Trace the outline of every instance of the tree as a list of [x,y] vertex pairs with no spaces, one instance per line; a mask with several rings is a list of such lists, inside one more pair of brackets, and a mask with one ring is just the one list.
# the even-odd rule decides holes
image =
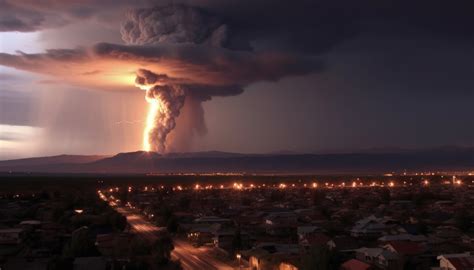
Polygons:
[[50,195],[49,194],[46,190],[42,190],[39,195],[39,198],[43,200],[48,200],[50,199]]
[[147,270],[151,268],[147,265],[149,264],[143,260],[137,259],[133,259],[126,265],[125,269],[130,270]]
[[126,217],[114,211],[111,211],[107,216],[107,220],[108,222],[115,230],[122,231],[126,228],[127,224],[127,220]]
[[150,246],[148,245],[142,240],[137,237],[134,237],[130,243],[129,254],[130,257],[143,256],[148,255],[150,251]]
[[389,189],[387,188],[383,189],[382,190],[380,196],[383,203],[387,204],[390,203],[391,198],[391,194]]
[[178,204],[181,209],[189,209],[191,205],[191,199],[189,197],[185,196],[179,199]]
[[95,256],[99,254],[96,248],[95,243],[95,239],[91,233],[88,227],[81,227],[73,232],[69,243],[66,247],[63,254],[67,257],[82,257]]
[[169,262],[171,257],[171,252],[174,248],[174,246],[172,240],[169,236],[163,236],[155,242],[152,246],[151,254],[153,258],[154,262],[155,262],[159,265],[163,265]]
[[334,260],[334,256],[330,250],[325,246],[313,246],[302,258],[302,268],[300,269],[307,270],[324,270],[337,269]]
[[322,189],[318,189],[313,192],[312,200],[313,198],[313,203],[316,207],[317,206],[323,203],[326,197],[326,195],[325,191],[321,190]]
[[464,208],[456,213],[454,217],[456,225],[461,231],[466,232],[472,227],[473,220],[472,217],[470,217],[468,213]]
[[177,220],[175,216],[173,216],[175,215],[171,216],[167,223],[167,230],[172,233],[176,233],[179,225]]
[[235,233],[232,240],[232,247],[234,251],[238,251],[242,249],[242,240],[240,228],[238,228],[235,232]]
[[63,258],[59,256],[54,256],[48,261],[47,266],[47,270],[68,270],[73,268],[73,263],[72,259],[68,258]]

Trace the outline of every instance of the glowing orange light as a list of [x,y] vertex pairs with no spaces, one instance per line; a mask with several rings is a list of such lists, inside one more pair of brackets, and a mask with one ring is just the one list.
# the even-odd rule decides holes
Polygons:
[[157,118],[161,108],[159,100],[154,99],[150,99],[146,98],[147,102],[150,104],[145,126],[143,138],[143,149],[146,151],[151,151],[151,147],[149,135],[151,131],[155,128],[155,119]]

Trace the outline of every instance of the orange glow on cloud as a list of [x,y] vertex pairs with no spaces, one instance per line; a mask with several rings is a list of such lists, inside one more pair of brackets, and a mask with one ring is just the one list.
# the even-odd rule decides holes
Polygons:
[[160,112],[160,104],[159,100],[153,99],[146,99],[149,104],[149,109],[146,121],[146,125],[144,130],[143,141],[143,150],[146,151],[151,151],[151,147],[149,137],[150,131],[154,128],[155,124],[155,120]]

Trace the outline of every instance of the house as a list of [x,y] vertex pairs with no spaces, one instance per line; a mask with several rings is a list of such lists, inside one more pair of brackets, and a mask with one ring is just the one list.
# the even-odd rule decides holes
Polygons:
[[322,233],[313,233],[311,234],[307,234],[304,238],[300,239],[299,238],[299,243],[301,246],[306,248],[314,246],[326,246],[331,250],[335,248],[336,246],[334,242],[331,238],[326,235]]
[[41,226],[42,222],[38,220],[27,220],[20,222],[20,226],[25,227],[31,227],[36,228],[40,226]]
[[378,255],[382,253],[383,249],[381,248],[369,248],[363,247],[355,250],[356,257],[357,259],[362,261],[371,264],[375,262]]
[[[231,249],[236,235],[236,231],[233,229],[226,229],[224,230],[218,230],[214,232],[213,240],[214,246],[225,250],[229,250]],[[243,247],[248,246],[250,242],[250,236],[248,233],[240,231],[240,241]]]
[[375,268],[369,264],[368,264],[356,259],[351,259],[345,262],[340,266],[340,270],[371,270]]
[[293,212],[275,212],[267,215],[265,219],[265,224],[272,226],[284,225],[295,224],[297,220],[297,215]]
[[425,250],[424,246],[419,243],[407,241],[390,241],[392,242],[388,242],[388,244],[384,245],[384,249],[390,250],[391,251],[401,256],[416,256],[422,254]]
[[268,244],[263,244],[253,249],[244,252],[244,255],[249,258],[248,262],[250,270],[272,270],[276,269],[281,270],[298,270],[299,254],[298,256],[297,249],[291,245],[284,245],[274,244],[266,243]]
[[265,218],[265,225],[266,233],[273,235],[285,236],[290,235],[295,235],[297,228],[297,215],[293,212],[274,212],[269,214]]
[[283,258],[278,267],[279,270],[296,270],[301,269],[297,266],[298,264],[298,262],[296,258],[295,259],[291,258],[285,258],[284,260]]
[[79,257],[74,259],[73,265],[73,269],[76,270],[106,270],[106,264],[107,266],[106,260],[102,257]]
[[457,228],[453,226],[438,226],[435,230],[435,235],[440,238],[447,239],[458,239],[462,236],[462,232]]
[[0,229],[0,244],[19,244],[21,241],[21,235],[23,231],[23,229],[21,228],[10,228],[8,229]]
[[199,224],[224,224],[231,223],[231,220],[226,218],[222,218],[214,216],[204,216],[194,220],[194,223]]
[[467,253],[453,254],[447,254],[438,256],[437,258],[439,261],[439,268],[436,269],[445,270],[470,270],[474,269],[474,255],[471,255],[468,251]]
[[209,245],[214,244],[214,232],[218,230],[219,225],[217,223],[217,228],[214,226],[205,225],[203,226],[194,226],[187,235],[188,239],[198,246],[205,245]]
[[373,215],[372,215],[368,217],[360,220],[356,222],[355,226],[350,230],[351,236],[356,237],[365,237],[369,238],[378,237],[384,233],[384,232],[390,227],[386,225],[387,221],[383,218],[378,218]]
[[129,244],[133,241],[134,235],[127,233],[114,233],[110,234],[105,234],[97,235],[95,244],[97,248],[102,255],[107,257],[122,258],[127,256],[129,248]]
[[342,236],[337,236],[332,239],[332,240],[335,244],[335,248],[340,252],[351,252],[359,247],[358,239],[350,236],[344,236],[340,235]]
[[298,226],[297,229],[298,239],[303,239],[309,234],[317,232],[321,232],[321,228],[317,226]]
[[391,251],[381,248],[369,248],[363,247],[355,250],[356,254],[356,259],[372,265],[382,269],[397,270],[403,268],[403,264],[400,257],[395,253]]
[[377,260],[375,264],[379,267],[383,269],[394,270],[402,270],[404,265],[403,260],[395,253],[388,250],[383,250],[382,253],[377,256]]
[[399,234],[395,235],[385,235],[379,238],[378,239],[379,242],[401,241],[423,242],[425,242],[428,240],[426,236],[422,235],[402,234]]
[[266,250],[258,248],[250,250],[245,253],[248,257],[249,264],[249,268],[252,270],[260,270],[267,269],[271,267],[271,253]]

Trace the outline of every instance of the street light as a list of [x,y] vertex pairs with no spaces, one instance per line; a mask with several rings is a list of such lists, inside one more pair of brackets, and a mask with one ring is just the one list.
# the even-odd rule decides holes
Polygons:
[[242,254],[238,253],[236,255],[237,260],[238,258],[239,264],[239,269],[241,269],[241,255]]

